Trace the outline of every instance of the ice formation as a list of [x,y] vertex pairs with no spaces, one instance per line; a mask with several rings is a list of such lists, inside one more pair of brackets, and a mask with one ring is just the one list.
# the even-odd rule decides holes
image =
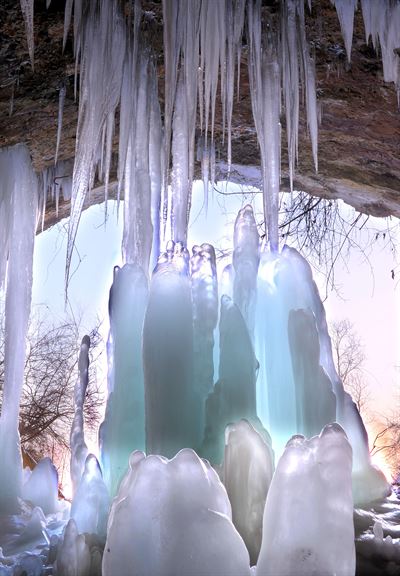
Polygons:
[[256,565],[261,546],[262,535],[263,513],[266,499],[274,471],[274,457],[271,438],[260,435],[248,421],[240,420],[239,422],[227,426],[225,434],[225,449],[223,467],[223,479],[232,508],[232,521],[243,539],[249,552],[251,566]]
[[111,331],[108,344],[109,368],[108,396],[106,414],[100,433],[101,455],[105,481],[112,495],[116,493],[119,482],[126,471],[130,453],[134,450],[145,450],[145,422],[144,383],[142,353],[142,335],[144,316],[148,298],[148,289],[146,276],[141,268],[132,264],[126,264],[123,268],[114,268],[114,280],[110,291],[109,306]]
[[[294,436],[288,443],[275,471],[268,494],[264,515],[262,543],[257,569],[257,576],[283,576],[321,574],[344,576],[355,573],[355,559],[352,492],[351,485],[352,453],[350,445],[342,428],[335,423],[324,428],[319,436],[307,440],[302,436]],[[288,524],[292,529],[288,533]]]
[[33,251],[38,203],[38,185],[36,176],[32,169],[28,149],[23,144],[4,149],[0,153],[0,253],[1,257],[0,274],[0,286],[4,284],[5,276],[7,272],[5,315],[5,340],[4,383],[0,422],[0,457],[3,464],[0,468],[0,513],[16,512],[19,508],[18,501],[22,488],[22,467],[18,429],[20,397],[24,380],[25,353],[26,337],[31,304]]
[[225,490],[216,473],[206,460],[201,460],[191,449],[181,450],[171,461],[159,456],[147,456],[137,451],[130,457],[130,467],[111,508],[106,545],[103,560],[103,576],[125,575],[138,576],[159,576],[181,574],[196,576],[207,574],[215,576],[250,576],[249,557],[243,541],[231,522],[231,507]]
[[71,428],[70,437],[71,458],[70,465],[72,485],[75,492],[80,482],[84,470],[86,458],[88,454],[88,449],[85,441],[84,432],[84,404],[89,378],[88,370],[89,368],[89,355],[90,339],[87,335],[82,338],[78,363],[79,377],[75,386],[74,395],[75,413]]
[[60,87],[59,96],[59,104],[58,117],[57,134],[56,147],[54,163],[55,165],[57,164],[59,149],[61,141],[62,129],[63,117],[63,113],[65,101],[66,93],[66,86],[64,82]]
[[20,0],[21,9],[24,19],[26,31],[28,50],[32,68],[33,71],[34,67],[34,10],[34,0]]
[[39,461],[22,487],[22,498],[41,508],[44,514],[50,514],[58,511],[58,473],[50,458],[44,458]]

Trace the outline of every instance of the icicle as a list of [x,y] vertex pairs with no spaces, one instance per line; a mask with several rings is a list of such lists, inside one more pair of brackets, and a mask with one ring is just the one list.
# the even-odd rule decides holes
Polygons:
[[55,159],[54,164],[57,164],[59,149],[60,144],[61,140],[62,129],[63,115],[64,106],[66,93],[66,87],[64,83],[63,83],[60,89],[59,96],[59,105],[58,116],[57,139],[56,146]]
[[34,0],[20,0],[21,8],[23,15],[25,24],[28,50],[32,68],[34,71]]
[[149,158],[149,167],[151,186],[151,217],[153,228],[153,233],[152,252],[150,266],[151,271],[155,268],[160,252],[160,231],[161,209],[161,199],[163,186],[162,178],[164,165],[163,154],[164,149],[163,140],[161,114],[158,96],[156,71],[152,65],[152,73],[150,77],[150,97],[151,101],[150,106]]
[[13,113],[14,108],[15,90],[15,80],[13,80],[11,87],[11,95],[9,105],[9,116],[11,117]]
[[46,0],[46,8],[47,10],[50,6],[51,2],[51,0]]
[[353,33],[354,17],[354,13],[357,8],[357,0],[331,0],[331,3],[334,4],[337,12],[345,45],[346,52],[349,63],[351,60],[351,52]]
[[172,158],[173,162],[172,175],[172,187],[173,191],[172,202],[172,224],[173,240],[176,242],[180,241],[186,244],[188,219],[187,216],[188,210],[189,188],[189,175],[188,171],[189,165],[188,150],[187,113],[186,101],[184,91],[185,90],[182,74],[180,74],[177,87],[173,123]]
[[[73,249],[80,218],[86,196],[94,179],[97,154],[103,128],[115,111],[119,102],[122,80],[122,67],[125,51],[125,42],[126,32],[124,20],[116,0],[99,0],[90,4],[89,10],[82,22],[82,34],[84,39],[80,63],[80,97],[76,147],[71,204],[71,215],[69,220],[66,271],[66,291],[68,287],[69,273]],[[75,2],[74,16],[79,12],[78,8],[79,2]]]

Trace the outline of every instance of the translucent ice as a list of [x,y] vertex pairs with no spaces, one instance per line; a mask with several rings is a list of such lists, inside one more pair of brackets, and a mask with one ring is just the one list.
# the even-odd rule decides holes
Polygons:
[[218,465],[222,462],[224,450],[224,431],[226,425],[242,418],[247,418],[252,422],[258,424],[256,405],[256,377],[258,365],[246,324],[238,308],[227,295],[223,295],[221,301],[220,321],[219,326],[220,333],[219,342],[220,349],[219,378],[213,390],[208,396],[206,404],[206,424],[202,454],[213,463]]
[[34,26],[33,28],[34,20],[34,0],[20,0],[21,8],[23,15],[25,24],[27,41],[29,55],[31,63],[32,69],[34,69]]
[[24,380],[26,340],[31,301],[32,281],[32,270],[34,239],[37,220],[38,198],[38,183],[32,168],[28,149],[22,144],[0,151],[0,262],[0,286],[3,282],[6,269],[7,273],[5,320],[4,386],[0,422],[0,458],[3,464],[0,468],[0,514],[18,510],[17,498],[21,495],[22,481],[22,466],[19,442],[18,423],[20,397]]
[[250,576],[248,553],[231,520],[231,509],[226,492],[216,473],[206,461],[202,460],[191,450],[186,449],[179,452],[171,461],[156,455],[145,458],[140,452],[132,454],[128,473],[121,485],[120,492],[113,503],[110,515],[108,533],[103,560],[103,576],[110,576],[168,576],[179,575],[202,576],[206,574],[214,576]]
[[271,440],[265,433],[263,438],[247,420],[241,420],[228,426],[225,433],[225,449],[223,471],[223,479],[232,508],[232,521],[243,539],[249,552],[251,565],[256,565],[261,545],[263,517],[265,502],[274,471],[274,455],[271,444]]
[[193,365],[193,331],[191,289],[191,283],[188,275],[189,255],[183,245],[170,242],[167,247],[167,252],[161,256],[151,282],[149,300],[143,327],[143,350],[145,390],[146,438],[146,453],[161,454],[170,457],[183,447],[197,448],[201,443],[200,424],[202,408],[199,404],[192,385]]
[[148,298],[148,289],[146,276],[140,267],[132,264],[126,264],[123,268],[115,267],[113,284],[110,291],[109,307],[111,327],[108,348],[110,370],[108,386],[109,390],[106,415],[101,432],[101,450],[104,478],[111,494],[115,495],[119,482],[127,468],[129,455],[134,449],[145,450],[145,427],[144,382],[142,356],[142,335],[144,315]]
[[93,454],[89,454],[86,460],[83,474],[76,492],[73,499],[71,509],[71,517],[75,520],[77,529],[80,534],[85,533],[96,534],[105,540],[106,534],[109,503],[109,497],[108,492],[103,480],[101,470],[98,462],[96,458]]
[[262,545],[257,568],[257,576],[305,576],[321,574],[328,576],[350,576],[355,574],[355,556],[352,489],[351,485],[352,451],[343,429],[336,423],[325,427],[319,436],[308,440],[301,436],[295,436],[289,441],[276,469],[268,494],[264,514]]
[[78,365],[79,377],[76,383],[74,391],[74,397],[75,409],[74,418],[71,426],[70,439],[71,456],[70,469],[72,484],[75,493],[82,476],[88,451],[84,435],[84,404],[88,383],[89,355],[90,340],[89,336],[85,335],[82,340],[79,354]]
[[26,500],[30,501],[33,505],[38,506],[42,509],[45,514],[55,513],[58,509],[58,473],[50,458],[43,458],[36,465],[22,489],[22,497]]
[[58,550],[55,566],[56,576],[91,576],[91,560],[89,548],[85,541],[84,536],[79,534],[74,520],[70,519],[64,530],[63,540]]

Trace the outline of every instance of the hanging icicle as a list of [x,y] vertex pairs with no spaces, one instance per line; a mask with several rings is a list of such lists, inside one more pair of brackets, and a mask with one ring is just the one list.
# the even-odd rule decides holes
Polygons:
[[[78,43],[81,47],[80,66],[80,99],[72,193],[71,214],[69,221],[66,269],[66,290],[68,285],[72,254],[78,226],[86,195],[93,184],[103,130],[106,131],[106,159],[105,166],[109,168],[111,152],[110,140],[112,136],[114,115],[119,102],[122,82],[122,66],[125,52],[126,34],[125,22],[117,0],[97,0],[90,3],[88,11],[82,23],[82,29]],[[76,12],[79,3],[74,3]],[[107,171],[104,179],[108,182]]]
[[25,25],[27,41],[29,55],[31,63],[32,69],[34,71],[34,0],[20,0],[21,9],[23,14]]
[[66,93],[66,86],[64,82],[63,82],[60,89],[59,94],[59,101],[58,118],[57,135],[56,148],[54,164],[57,164],[59,150],[61,139],[62,129],[63,115]]
[[[344,41],[348,61],[350,64],[351,58],[351,52],[353,35],[354,19],[354,14],[357,8],[358,0],[331,0],[331,3],[335,6],[338,16]],[[376,3],[376,0],[372,0]]]

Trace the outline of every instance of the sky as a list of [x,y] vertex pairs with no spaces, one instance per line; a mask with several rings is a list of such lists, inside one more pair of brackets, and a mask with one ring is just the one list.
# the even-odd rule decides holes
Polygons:
[[[371,409],[379,415],[387,415],[395,408],[400,408],[396,388],[400,392],[399,371],[395,366],[400,366],[400,280],[392,279],[391,270],[395,268],[392,251],[382,236],[387,224],[386,220],[370,218],[367,225],[358,234],[357,241],[364,246],[364,251],[351,250],[344,260],[339,260],[335,269],[335,290],[328,290],[325,305],[328,322],[348,318],[365,347],[365,377],[369,384]],[[105,340],[108,332],[107,306],[114,265],[121,265],[122,212],[118,222],[115,202],[110,201],[107,223],[104,216],[104,205],[96,205],[83,212],[76,242],[76,248],[71,269],[68,311],[82,318],[82,325],[87,332],[94,326],[97,317],[102,320],[102,332]],[[253,188],[244,189],[237,185],[220,185],[217,191],[209,191],[208,209],[206,214],[202,182],[196,182],[194,186],[188,245],[210,242],[220,249],[232,248],[233,226],[237,212],[245,203],[251,203],[259,218],[262,211],[262,196]],[[67,233],[67,221],[65,220],[36,237],[34,263],[33,305],[49,317],[61,318],[65,312],[64,299],[64,275]],[[325,277],[314,270],[314,277],[322,296],[326,291]],[[376,229],[381,231],[376,241]],[[350,214],[351,209],[343,207]]]

